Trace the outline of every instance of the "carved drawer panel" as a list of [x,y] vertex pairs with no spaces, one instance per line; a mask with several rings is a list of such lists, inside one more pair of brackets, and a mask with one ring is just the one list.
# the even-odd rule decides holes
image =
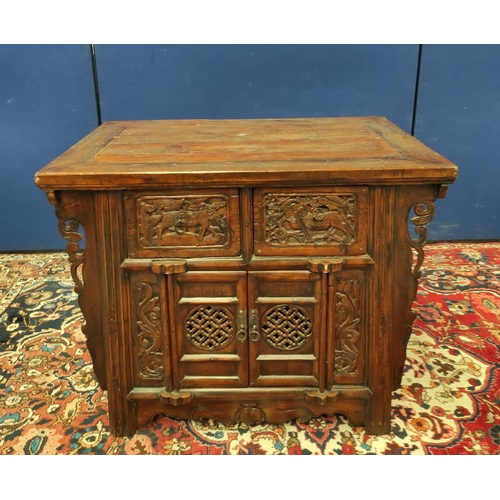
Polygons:
[[184,192],[174,191],[170,192],[164,190],[160,192],[149,191],[146,193],[128,192],[125,198],[127,224],[128,252],[131,257],[161,257],[165,255],[180,257],[235,256],[240,254],[240,217],[238,189],[209,190]]
[[357,255],[366,253],[368,214],[367,187],[329,187],[327,188],[297,188],[277,190],[256,189],[254,193],[255,250],[257,255]]

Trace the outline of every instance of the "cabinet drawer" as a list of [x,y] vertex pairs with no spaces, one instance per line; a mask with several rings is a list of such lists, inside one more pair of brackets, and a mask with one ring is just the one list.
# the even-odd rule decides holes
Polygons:
[[164,257],[165,255],[179,257],[212,257],[235,256],[240,254],[240,215],[238,189],[207,190],[189,190],[188,192],[168,191],[128,192],[125,197],[128,253],[130,257]]
[[366,253],[368,214],[367,187],[347,187],[273,189],[256,189],[254,193],[255,249],[256,255],[357,255]]

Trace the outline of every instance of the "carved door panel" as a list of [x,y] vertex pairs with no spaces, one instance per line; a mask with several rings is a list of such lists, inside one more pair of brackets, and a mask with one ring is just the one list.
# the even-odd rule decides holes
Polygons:
[[151,387],[164,385],[165,377],[169,375],[164,359],[165,355],[169,355],[167,351],[168,343],[164,343],[164,322],[161,317],[162,289],[158,275],[147,272],[140,272],[130,274],[130,298],[131,324],[132,332],[131,343],[133,347],[133,361],[134,387]]
[[181,388],[194,387],[242,387],[248,384],[248,350],[246,338],[246,272],[188,272],[174,276],[175,328],[172,336],[174,357],[174,376],[179,379],[173,385]]
[[[350,270],[337,273],[331,277],[335,292],[329,313],[334,319],[332,324],[334,331],[332,336],[327,336],[327,344],[333,341],[333,345],[327,350],[333,353],[333,360],[328,361],[333,368],[333,385],[352,384],[361,384],[364,380],[365,355],[367,320],[365,295],[367,286],[366,274],[359,270]],[[332,381],[331,375],[327,380]]]
[[249,340],[250,385],[257,386],[318,386],[320,313],[320,304],[321,284],[320,275],[306,271],[277,271],[273,272],[249,272],[248,290],[249,328],[248,332]]

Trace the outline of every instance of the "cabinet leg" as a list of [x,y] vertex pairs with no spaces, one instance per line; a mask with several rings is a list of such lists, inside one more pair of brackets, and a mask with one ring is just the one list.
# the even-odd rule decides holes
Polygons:
[[365,429],[367,434],[374,435],[381,435],[390,434],[391,426],[391,422],[379,422],[370,420],[366,420]]
[[111,407],[109,412],[110,430],[111,434],[117,437],[130,437],[134,435],[138,429],[137,424],[135,403],[127,403],[129,404],[124,406],[123,411],[112,411]]
[[381,435],[390,434],[391,430],[391,418],[392,414],[390,405],[381,405],[372,400],[370,405],[368,404],[365,417],[365,429],[368,434],[377,435]]

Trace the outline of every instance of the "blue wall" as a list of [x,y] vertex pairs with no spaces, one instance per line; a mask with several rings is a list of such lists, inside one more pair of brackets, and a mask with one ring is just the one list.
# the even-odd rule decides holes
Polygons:
[[70,147],[97,126],[91,56],[89,46],[0,45],[0,250],[31,250],[64,248],[65,242],[58,233],[53,207],[49,205],[44,193],[35,185],[33,180],[35,172]]
[[[198,45],[96,45],[95,50],[102,120],[192,118],[238,118],[384,115],[410,133],[415,122],[415,136],[460,166],[459,180],[451,187],[446,200],[438,201],[437,216],[429,228],[429,239],[500,239],[500,198],[497,193],[500,177],[496,144],[500,126],[500,46],[458,45],[423,46],[418,83],[419,45]],[[98,125],[90,46],[0,45],[0,250],[35,250],[64,248],[65,242],[57,233],[55,216],[44,195],[33,183],[33,174]]]
[[96,46],[96,55],[103,120],[199,118],[271,118],[369,115],[384,115],[409,131],[411,127],[419,46],[403,45],[386,46],[368,45],[300,45],[274,46],[270,45],[174,46],[138,45]]
[[446,200],[437,200],[436,215],[429,237],[446,240],[457,239],[500,239],[500,45],[423,45],[415,131],[416,137],[459,166],[459,177],[450,189]]

